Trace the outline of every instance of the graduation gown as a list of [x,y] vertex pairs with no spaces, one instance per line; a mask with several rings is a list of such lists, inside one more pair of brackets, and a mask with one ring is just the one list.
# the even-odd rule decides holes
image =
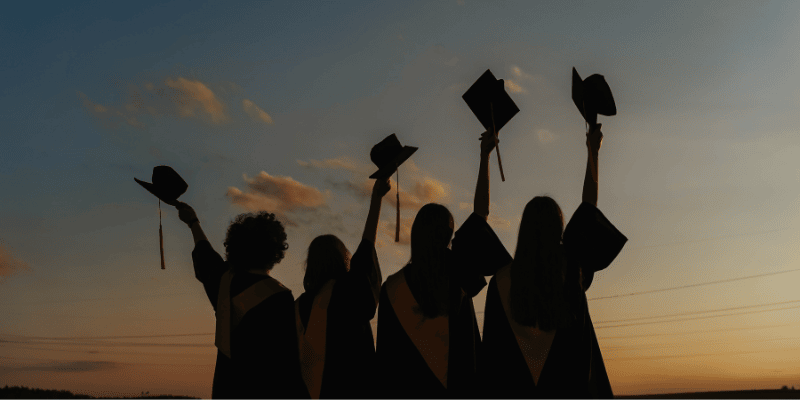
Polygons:
[[324,360],[322,360],[321,381],[312,385],[320,385],[318,398],[374,398],[375,354],[374,339],[370,323],[375,316],[381,280],[381,273],[373,242],[363,239],[352,257],[348,273],[330,283],[326,309],[320,308],[317,314],[311,312],[320,296],[326,296],[325,287],[317,293],[303,293],[296,302],[300,319],[300,328],[304,330],[315,325],[309,325],[310,316],[316,316],[318,322],[325,323]]
[[[300,374],[294,311],[294,300],[291,292],[287,289],[270,296],[248,311],[230,333],[230,358],[218,350],[212,389],[212,398],[308,398]],[[212,306],[217,311],[221,279],[228,269],[226,263],[207,241],[199,241],[192,253],[196,277],[203,285]],[[274,279],[266,275],[242,272],[233,275],[229,294],[233,298],[264,279]]]
[[605,268],[619,252],[627,239],[613,227],[597,208],[584,202],[576,212],[568,225],[569,233],[565,230],[564,244],[567,255],[567,285],[564,293],[574,320],[570,326],[557,328],[536,383],[510,323],[498,289],[498,276],[493,277],[488,288],[484,319],[483,341],[480,356],[480,380],[482,384],[482,396],[489,398],[613,398],[613,394],[589,313],[585,291],[591,283],[595,271]]
[[[408,303],[401,300],[404,289],[406,267],[388,279],[381,289],[378,325],[377,350],[380,390],[375,397],[388,398],[473,398],[481,395],[476,391],[477,355],[480,339],[472,298],[486,285],[482,271],[495,269],[512,259],[484,219],[473,213],[455,234],[453,241],[451,277],[449,288],[449,313],[444,322],[427,320],[417,313],[420,329],[411,331],[418,335],[412,339],[398,316],[393,300],[408,308]],[[426,351],[427,360],[417,345],[425,346],[435,342],[435,351]],[[486,259],[485,254],[491,254],[494,263]],[[423,326],[428,323],[439,324],[433,328]],[[430,337],[420,337],[419,332],[424,332]],[[400,309],[399,312],[415,312],[412,310]],[[409,290],[405,295],[412,295]]]

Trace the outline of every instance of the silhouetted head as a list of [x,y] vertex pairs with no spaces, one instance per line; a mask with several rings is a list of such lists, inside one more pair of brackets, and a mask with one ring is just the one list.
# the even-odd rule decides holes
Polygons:
[[349,271],[351,255],[339,238],[333,235],[322,235],[315,238],[309,246],[306,262],[306,269],[303,283],[306,293],[316,293],[328,280],[337,278]]
[[425,316],[431,318],[447,313],[450,263],[449,245],[454,232],[454,220],[448,209],[440,204],[430,203],[420,209],[413,223],[411,233],[411,259],[404,272],[410,289]]
[[235,271],[257,270],[268,271],[276,264],[282,260],[288,247],[286,242],[287,236],[281,223],[276,219],[274,214],[263,211],[256,214],[252,213],[241,214],[237,216],[228,229],[224,245],[226,249],[226,258]]
[[512,317],[519,323],[526,326],[538,326],[541,330],[549,331],[556,328],[565,312],[563,291],[566,268],[566,261],[561,244],[564,227],[564,221],[561,209],[552,198],[545,196],[537,196],[526,205],[521,219],[515,256],[511,266],[510,304]]

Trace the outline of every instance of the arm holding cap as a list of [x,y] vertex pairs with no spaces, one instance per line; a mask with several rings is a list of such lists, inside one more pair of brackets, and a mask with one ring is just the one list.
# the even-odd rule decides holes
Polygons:
[[373,187],[369,211],[362,238],[370,241],[374,243],[377,237],[377,230],[379,221],[382,198],[384,196],[390,191],[391,187],[388,176],[387,178],[377,179],[376,180]]
[[490,199],[489,160],[492,151],[499,141],[493,133],[486,131],[480,137],[481,142],[480,149],[480,164],[474,199],[474,213],[488,221]]
[[191,229],[195,244],[201,241],[208,241],[206,236],[199,223],[199,220],[193,208],[184,202],[177,201],[175,206],[178,210],[180,220],[187,224]]
[[584,182],[582,197],[583,202],[588,203],[596,207],[597,206],[599,186],[599,170],[598,162],[599,150],[601,146],[603,137],[601,130],[601,124],[593,124],[588,132],[586,142],[588,154]]

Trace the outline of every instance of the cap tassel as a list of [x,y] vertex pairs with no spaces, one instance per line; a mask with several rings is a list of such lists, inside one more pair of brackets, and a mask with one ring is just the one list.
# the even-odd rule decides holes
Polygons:
[[165,268],[164,254],[163,239],[163,232],[161,220],[161,213],[160,204],[161,202],[159,198],[159,231],[160,247],[160,251],[161,269],[164,270]]
[[396,189],[396,211],[397,209],[396,218],[396,233],[395,242],[399,242],[400,226],[400,205],[399,188],[400,190],[399,183],[399,165],[396,171],[397,188]]

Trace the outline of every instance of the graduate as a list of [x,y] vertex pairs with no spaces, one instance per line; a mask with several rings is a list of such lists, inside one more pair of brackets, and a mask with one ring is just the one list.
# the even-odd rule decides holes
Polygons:
[[325,398],[373,398],[375,353],[374,342],[370,321],[375,315],[382,278],[375,247],[382,198],[390,189],[389,177],[375,180],[368,215],[361,242],[352,259],[345,245],[335,235],[323,235],[314,239],[309,246],[303,283],[305,291],[295,302],[295,309],[302,378],[312,399]]
[[376,353],[378,360],[380,391],[376,397],[391,398],[470,398],[480,395],[475,390],[477,348],[481,344],[472,299],[486,284],[484,270],[497,269],[512,259],[487,223],[489,211],[489,157],[497,142],[496,134],[487,131],[481,137],[481,161],[475,197],[474,212],[455,234],[452,252],[449,247],[454,229],[454,219],[445,206],[431,203],[421,207],[413,223],[411,233],[411,261],[397,273],[389,277],[381,289]]
[[196,277],[202,283],[209,300],[216,313],[216,344],[218,351],[211,398],[309,398],[300,374],[295,318],[294,299],[290,290],[269,275],[272,268],[282,260],[288,247],[284,229],[273,213],[241,214],[229,226],[224,244],[227,262],[213,249],[201,227],[195,211],[187,203],[177,202],[179,217],[191,230],[196,244],[192,254]]
[[627,239],[597,210],[598,184],[596,179],[598,154],[602,139],[600,124],[593,124],[587,135],[588,158],[583,190],[583,202],[573,216],[565,231],[563,215],[557,203],[548,196],[536,197],[525,206],[520,224],[517,246],[513,262],[499,270],[490,282],[487,294],[483,340],[479,361],[483,398],[612,398],[613,394],[589,314],[585,291],[589,288],[595,272],[608,266],[621,250]]

